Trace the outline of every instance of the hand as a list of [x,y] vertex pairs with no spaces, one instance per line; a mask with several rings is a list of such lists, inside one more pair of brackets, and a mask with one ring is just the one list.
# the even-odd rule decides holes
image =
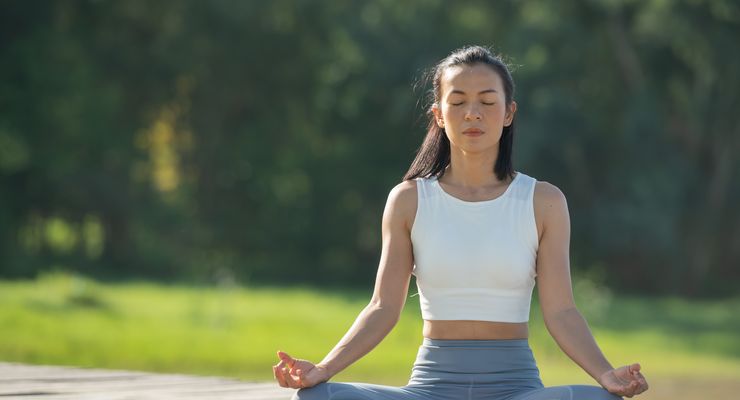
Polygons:
[[273,366],[273,373],[280,386],[297,389],[312,387],[319,383],[329,380],[331,376],[325,367],[316,365],[306,360],[295,359],[284,352],[278,350],[277,354],[281,361],[277,364]]
[[648,389],[648,385],[643,375],[639,372],[641,367],[637,362],[628,366],[624,366],[610,370],[601,375],[599,382],[603,387],[611,393],[621,396],[632,397],[643,392]]

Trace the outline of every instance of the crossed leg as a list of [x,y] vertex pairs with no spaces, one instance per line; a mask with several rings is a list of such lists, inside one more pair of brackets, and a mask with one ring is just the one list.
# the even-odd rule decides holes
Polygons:
[[[562,386],[554,386],[529,390],[515,395],[506,400],[622,400],[622,397],[616,395],[611,393],[602,387],[589,385],[566,385]],[[483,400],[485,397],[481,397]]]
[[291,400],[456,400],[460,399],[461,390],[456,388],[436,387],[431,387],[425,388],[417,386],[411,387],[398,387],[365,383],[324,382],[310,388],[301,389],[295,392]]
[[461,386],[452,387],[446,386],[427,387],[415,386],[398,387],[365,383],[324,382],[313,387],[301,389],[294,393],[292,400],[622,400],[622,397],[610,393],[602,387],[587,385],[576,385],[556,386],[534,389],[529,389],[503,399],[500,392],[494,392],[486,393],[487,389]]

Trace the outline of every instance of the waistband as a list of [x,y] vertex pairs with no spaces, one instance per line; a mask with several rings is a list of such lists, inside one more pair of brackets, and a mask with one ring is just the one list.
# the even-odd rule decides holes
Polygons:
[[408,385],[425,385],[457,387],[467,388],[467,395],[447,398],[468,399],[472,387],[481,388],[494,388],[497,394],[489,398],[509,399],[512,390],[524,387],[535,389],[543,387],[534,355],[527,339],[464,340],[431,339],[425,338],[419,348]]
[[427,347],[453,347],[476,348],[529,348],[529,342],[527,338],[521,339],[505,339],[483,340],[468,340],[446,339],[432,339],[424,337],[423,339],[422,346]]

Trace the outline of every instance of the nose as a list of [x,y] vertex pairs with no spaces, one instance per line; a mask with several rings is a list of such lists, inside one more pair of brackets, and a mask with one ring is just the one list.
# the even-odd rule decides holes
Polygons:
[[481,120],[482,116],[477,107],[474,106],[467,109],[465,115],[465,119],[466,121],[475,120]]

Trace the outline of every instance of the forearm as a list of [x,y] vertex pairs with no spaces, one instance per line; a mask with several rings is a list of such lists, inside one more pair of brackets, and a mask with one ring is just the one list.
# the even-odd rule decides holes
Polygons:
[[563,311],[545,320],[548,330],[563,351],[578,365],[598,382],[603,373],[613,368],[601,351],[596,342],[590,330],[586,321],[576,307]]
[[318,365],[325,367],[332,377],[356,361],[376,347],[398,322],[399,312],[370,304],[364,308],[346,334]]

